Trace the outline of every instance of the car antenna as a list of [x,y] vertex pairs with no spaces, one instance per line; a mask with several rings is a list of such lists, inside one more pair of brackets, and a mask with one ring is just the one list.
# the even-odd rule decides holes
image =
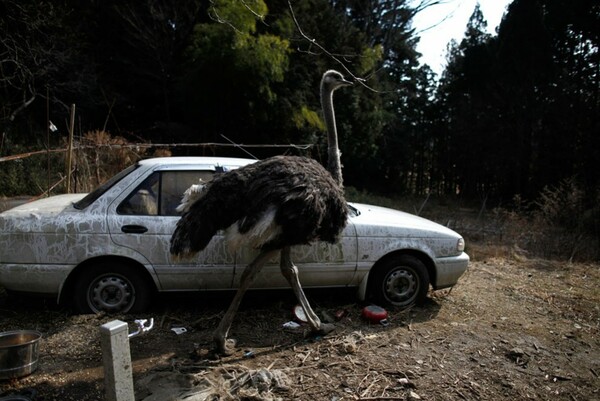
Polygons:
[[221,134],[222,139],[223,138],[232,144],[236,147],[237,147],[244,152],[252,157],[256,160],[260,160],[258,158],[240,145],[236,143],[230,139],[225,136],[226,135]]

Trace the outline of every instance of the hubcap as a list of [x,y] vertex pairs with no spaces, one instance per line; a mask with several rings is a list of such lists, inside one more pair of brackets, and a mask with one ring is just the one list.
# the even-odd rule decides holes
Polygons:
[[411,271],[403,269],[398,269],[391,272],[387,277],[384,283],[384,287],[386,296],[392,303],[399,304],[405,304],[410,302],[417,295],[418,279]]
[[101,311],[118,312],[127,312],[133,305],[135,298],[134,291],[129,282],[118,276],[107,276],[99,279],[92,285],[90,293],[90,308],[96,313]]

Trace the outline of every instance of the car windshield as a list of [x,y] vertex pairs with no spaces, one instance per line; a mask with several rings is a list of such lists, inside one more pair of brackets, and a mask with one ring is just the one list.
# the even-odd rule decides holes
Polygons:
[[137,164],[129,167],[117,174],[107,181],[99,186],[93,191],[77,202],[76,201],[73,205],[76,209],[81,210],[86,208],[113,186],[119,182],[123,178],[129,174],[139,166]]

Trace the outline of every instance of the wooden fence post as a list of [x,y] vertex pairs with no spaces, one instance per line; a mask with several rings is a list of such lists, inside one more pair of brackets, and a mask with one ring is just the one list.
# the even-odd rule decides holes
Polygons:
[[70,194],[71,186],[72,155],[73,143],[74,130],[75,114],[75,104],[72,104],[71,109],[70,117],[69,136],[68,144],[67,161],[67,169],[66,173],[67,179],[67,184],[66,182],[67,187],[66,192]]

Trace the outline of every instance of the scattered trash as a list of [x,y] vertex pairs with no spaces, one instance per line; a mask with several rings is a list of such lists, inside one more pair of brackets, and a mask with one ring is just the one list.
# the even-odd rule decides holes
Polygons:
[[175,327],[170,329],[178,335],[182,334],[188,331],[187,330],[185,327]]
[[379,323],[386,326],[390,323],[387,321],[388,313],[385,309],[374,305],[370,305],[363,308],[362,313],[362,317],[369,321],[371,323]]
[[300,305],[296,305],[293,310],[293,314],[295,319],[300,322],[303,323],[307,323],[308,321],[306,314],[302,306]]
[[152,329],[154,325],[154,318],[150,318],[150,320],[146,319],[139,319],[133,320],[137,327],[137,331],[133,332],[128,335],[128,338],[131,338],[145,334],[151,330],[153,330]]
[[253,350],[246,350],[244,354],[244,358],[251,358],[255,357],[255,354]]
[[348,311],[346,310],[337,310],[334,315],[336,320],[338,321],[340,320],[348,314]]
[[285,329],[296,330],[300,328],[302,326],[298,323],[293,321],[290,321],[285,323],[284,322],[283,326]]

